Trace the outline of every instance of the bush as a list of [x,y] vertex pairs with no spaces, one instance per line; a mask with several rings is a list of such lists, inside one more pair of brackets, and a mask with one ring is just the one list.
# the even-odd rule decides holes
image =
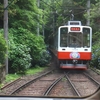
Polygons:
[[[92,59],[90,63],[92,67],[100,68],[98,60],[99,57],[100,59],[100,41],[98,40],[95,42],[93,42],[92,51]],[[97,32],[93,34],[93,37],[94,41],[97,39],[95,38],[99,36],[98,35],[100,32]],[[97,35],[97,36],[96,37],[96,35]]]
[[10,66],[11,72],[12,70],[14,74],[15,72],[18,73],[25,73],[25,72],[31,65],[31,57],[29,53],[30,52],[30,48],[28,48],[24,45],[20,44],[17,44],[15,48],[12,49],[9,55],[9,56],[11,63],[11,68]]
[[13,34],[9,33],[9,72],[12,73],[25,73],[25,72],[27,69],[28,68],[31,66],[31,57],[29,51],[30,53],[30,48],[29,48],[25,45],[20,43],[19,45],[16,41],[15,42],[16,38]]
[[[26,29],[20,28],[17,29],[19,30],[10,29],[9,32],[9,61],[10,71],[13,72],[18,72],[16,73],[23,72],[25,69],[26,71],[26,68],[30,68],[29,67],[32,63],[32,66],[38,65],[40,57],[40,55],[41,51],[45,49],[45,44],[42,36],[38,36],[34,34],[30,33],[31,32]],[[24,66],[25,68],[23,68]],[[27,50],[29,51],[26,51]]]
[[44,42],[43,37],[34,35],[35,34],[31,34],[29,37],[29,42],[28,40],[26,44],[30,47],[31,51],[30,53],[33,60],[32,59],[32,63],[33,65],[38,64],[39,60],[41,57],[41,51],[46,49],[45,43]]
[[43,50],[42,50],[40,54],[42,55],[40,55],[39,64],[40,66],[44,66],[49,63],[51,59],[51,55],[49,51]]

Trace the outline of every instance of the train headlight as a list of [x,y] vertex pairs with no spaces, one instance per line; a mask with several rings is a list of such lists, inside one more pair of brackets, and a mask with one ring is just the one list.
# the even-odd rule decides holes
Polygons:
[[73,60],[73,64],[77,64],[78,62],[78,60]]
[[70,54],[70,58],[76,59],[80,58],[80,54],[77,52],[73,52]]

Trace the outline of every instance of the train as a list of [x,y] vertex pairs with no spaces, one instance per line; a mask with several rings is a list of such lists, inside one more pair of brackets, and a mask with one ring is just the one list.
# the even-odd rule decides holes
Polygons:
[[62,69],[76,69],[87,70],[89,65],[89,63],[92,58],[92,28],[90,26],[86,26],[82,25],[81,21],[67,21],[69,22],[65,25],[61,26],[58,28],[57,41],[57,58],[59,62],[59,67]]

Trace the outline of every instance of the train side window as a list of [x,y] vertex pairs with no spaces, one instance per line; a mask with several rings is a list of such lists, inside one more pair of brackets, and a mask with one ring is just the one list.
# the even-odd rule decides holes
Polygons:
[[62,28],[60,30],[60,46],[63,47],[67,47],[67,40],[68,28],[66,27]]
[[88,28],[83,28],[83,47],[90,47],[90,29]]

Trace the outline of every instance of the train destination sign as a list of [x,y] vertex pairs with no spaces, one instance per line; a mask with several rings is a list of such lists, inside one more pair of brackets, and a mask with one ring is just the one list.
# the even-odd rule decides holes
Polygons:
[[70,30],[73,31],[80,31],[80,27],[71,27]]

